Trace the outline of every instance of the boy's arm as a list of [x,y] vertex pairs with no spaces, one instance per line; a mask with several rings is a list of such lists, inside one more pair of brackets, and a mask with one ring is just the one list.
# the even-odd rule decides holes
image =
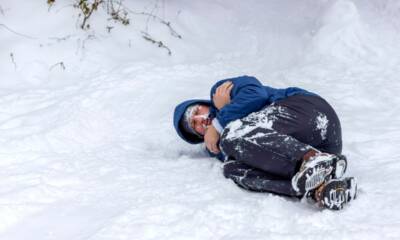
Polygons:
[[231,93],[231,99],[230,103],[226,105],[219,110],[215,107],[214,101],[212,101],[211,112],[214,118],[213,121],[213,125],[220,133],[226,125],[232,121],[242,118],[253,112],[259,111],[263,107],[267,104],[268,100],[268,95],[264,87],[256,78],[247,76],[244,76],[236,78],[223,80],[219,82],[212,88],[211,92],[211,96],[213,96],[217,90],[217,88],[227,81],[231,81],[233,83],[233,87]]

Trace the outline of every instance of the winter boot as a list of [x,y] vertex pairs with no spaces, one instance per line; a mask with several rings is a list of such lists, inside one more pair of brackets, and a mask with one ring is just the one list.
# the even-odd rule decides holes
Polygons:
[[345,156],[318,152],[316,154],[308,159],[304,160],[300,168],[300,169],[292,179],[292,186],[295,191],[302,195],[319,187],[323,183],[333,178],[334,179],[339,178],[343,176],[346,170],[347,166],[347,160]]
[[312,198],[322,207],[332,210],[338,210],[342,209],[345,204],[356,198],[357,192],[357,184],[355,178],[351,177],[346,178],[338,179],[332,179],[324,183],[317,189],[313,191]]

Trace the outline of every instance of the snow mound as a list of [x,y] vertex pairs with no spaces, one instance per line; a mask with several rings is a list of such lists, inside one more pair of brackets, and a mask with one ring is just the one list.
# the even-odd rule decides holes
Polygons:
[[371,40],[372,38],[372,34],[367,25],[362,21],[358,8],[353,2],[346,0],[340,0],[333,3],[331,7],[326,12],[321,21],[321,25],[313,39],[312,48],[315,53],[318,54],[332,57],[342,62],[349,62],[367,58],[376,51],[374,48],[374,44]]

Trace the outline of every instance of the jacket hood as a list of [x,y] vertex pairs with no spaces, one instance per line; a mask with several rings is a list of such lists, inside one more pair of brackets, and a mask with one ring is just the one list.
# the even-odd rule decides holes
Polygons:
[[207,100],[193,99],[192,100],[188,100],[183,102],[176,106],[174,113],[173,120],[174,125],[175,129],[180,137],[187,142],[191,144],[195,144],[200,143],[204,141],[203,139],[198,137],[183,130],[181,124],[180,126],[180,121],[182,118],[187,108],[188,107],[194,104],[202,104],[206,105],[211,106],[211,101]]

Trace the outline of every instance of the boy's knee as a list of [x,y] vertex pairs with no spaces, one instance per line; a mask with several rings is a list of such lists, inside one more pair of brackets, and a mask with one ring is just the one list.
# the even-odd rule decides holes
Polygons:
[[232,174],[236,172],[237,168],[235,163],[237,162],[234,161],[229,161],[225,163],[224,162],[223,169],[223,174],[225,178],[230,178],[228,177],[232,175]]
[[224,153],[229,157],[235,157],[234,150],[234,148],[237,143],[237,139],[233,138],[228,138],[227,135],[227,131],[223,131],[221,135],[219,145]]
[[222,137],[220,139],[219,145],[225,154],[227,154],[227,150],[230,149],[227,147],[231,145],[228,139],[226,139],[222,134]]
[[223,174],[226,178],[230,178],[232,176],[241,176],[245,173],[246,169],[244,164],[233,160],[231,161],[227,161],[223,166]]

